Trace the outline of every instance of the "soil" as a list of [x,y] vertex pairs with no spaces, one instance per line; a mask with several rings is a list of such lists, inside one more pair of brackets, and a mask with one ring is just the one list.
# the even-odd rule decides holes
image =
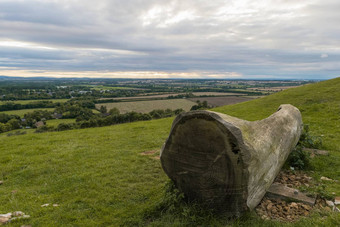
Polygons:
[[[147,156],[148,156],[152,159],[156,160],[160,160],[159,150],[150,150],[152,151],[147,151],[140,153],[140,155]],[[156,153],[156,157],[155,155]]]
[[[322,198],[318,198],[314,206],[312,206],[299,202],[292,202],[284,201],[280,199],[271,199],[264,197],[260,204],[256,207],[255,211],[262,219],[267,220],[271,219],[286,222],[293,222],[303,217],[307,217],[312,211],[320,210],[327,211],[332,211],[332,208],[327,205],[326,200]],[[291,188],[297,188],[303,186],[309,187],[310,185],[314,185],[316,184],[311,177],[310,177],[305,173],[301,171],[297,171],[293,172],[289,171],[281,171],[277,177],[274,182],[277,182],[285,185]]]

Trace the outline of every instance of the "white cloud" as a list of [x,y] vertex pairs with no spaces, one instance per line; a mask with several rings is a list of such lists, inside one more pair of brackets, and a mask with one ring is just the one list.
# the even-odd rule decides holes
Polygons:
[[[337,24],[340,19],[340,2],[335,0],[318,0],[304,1],[282,0],[261,0],[257,1],[245,0],[216,0],[212,1],[198,0],[132,0],[128,1],[112,0],[89,1],[69,0],[34,0],[30,1],[10,0],[0,0],[0,67],[16,67],[22,70],[29,70],[93,72],[100,71],[120,72],[124,71],[135,72],[167,72],[170,76],[174,72],[190,73],[199,72],[199,76],[224,76],[226,72],[234,72],[242,77],[250,77],[254,75],[303,76],[327,76],[330,64],[333,75],[340,75],[340,68],[336,64],[340,57],[340,31]],[[1,69],[0,74],[4,74]]]

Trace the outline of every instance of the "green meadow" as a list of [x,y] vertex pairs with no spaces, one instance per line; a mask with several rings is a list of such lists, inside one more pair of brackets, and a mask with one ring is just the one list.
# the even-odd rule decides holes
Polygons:
[[0,101],[0,105],[7,104],[5,103],[9,102],[17,104],[26,104],[35,102],[44,101],[52,101],[54,103],[59,103],[57,102],[62,103],[66,102],[70,99],[40,99],[38,100],[23,100],[7,101]]
[[53,108],[36,108],[32,109],[27,109],[15,110],[5,111],[1,111],[0,113],[4,113],[10,115],[17,115],[21,117],[24,117],[25,114],[31,112],[44,110],[48,111],[52,111],[55,109]]
[[52,120],[47,120],[46,123],[48,126],[52,126],[57,127],[59,124],[63,123],[65,124],[74,123],[77,121],[74,119],[50,119]]
[[[140,154],[146,151],[158,150],[157,155],[169,133],[173,118],[131,123],[98,128],[82,129],[58,132],[36,133],[8,137],[4,134],[0,134],[0,180],[4,182],[0,187],[0,214],[21,210],[32,218],[11,222],[8,226],[30,225],[35,226],[231,226],[340,226],[340,214],[323,212],[314,212],[309,218],[303,218],[295,223],[285,223],[261,220],[254,212],[250,212],[243,217],[232,222],[221,216],[202,211],[194,204],[184,204],[179,211],[172,207],[176,202],[167,197],[166,186],[169,181],[162,169],[159,160]],[[312,170],[308,174],[318,181],[322,175],[340,181],[340,78],[287,90],[262,98],[234,105],[220,107],[213,110],[248,120],[256,120],[264,118],[276,111],[280,104],[290,103],[299,108],[302,114],[304,123],[309,125],[311,134],[322,137],[324,149],[330,150],[330,156],[318,157],[312,160]],[[324,193],[340,195],[340,186],[338,182],[319,183],[324,185]],[[45,208],[40,206],[44,204],[51,204]],[[58,204],[55,208],[52,204]]]

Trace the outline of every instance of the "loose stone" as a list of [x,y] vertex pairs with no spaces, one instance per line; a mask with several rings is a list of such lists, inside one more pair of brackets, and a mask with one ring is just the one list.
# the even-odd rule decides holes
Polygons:
[[326,200],[326,204],[330,207],[334,207],[334,203],[332,201]]

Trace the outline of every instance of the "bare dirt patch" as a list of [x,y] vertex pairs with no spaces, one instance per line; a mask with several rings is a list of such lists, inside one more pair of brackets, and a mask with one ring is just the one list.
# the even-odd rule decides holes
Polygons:
[[[150,150],[152,151],[147,151],[140,153],[140,155],[147,156],[148,156],[152,159],[156,160],[160,160],[159,150]],[[155,154],[159,154],[157,155],[155,157]]]
[[158,152],[158,150],[150,150],[152,151],[146,151],[139,154],[143,155],[152,155]]
[[[299,220],[300,218],[309,216],[311,212],[331,212],[332,210],[336,213],[338,209],[333,205],[332,209],[328,203],[331,202],[319,197],[316,200],[314,206],[300,202],[289,201],[285,201],[281,199],[277,198],[270,198],[265,196],[261,202],[256,208],[256,212],[262,219],[267,220],[271,219],[280,221],[285,222],[293,222]],[[277,177],[274,182],[283,184],[288,187],[295,188],[303,186],[308,187],[317,183],[310,177],[305,173],[301,171],[281,171]]]

